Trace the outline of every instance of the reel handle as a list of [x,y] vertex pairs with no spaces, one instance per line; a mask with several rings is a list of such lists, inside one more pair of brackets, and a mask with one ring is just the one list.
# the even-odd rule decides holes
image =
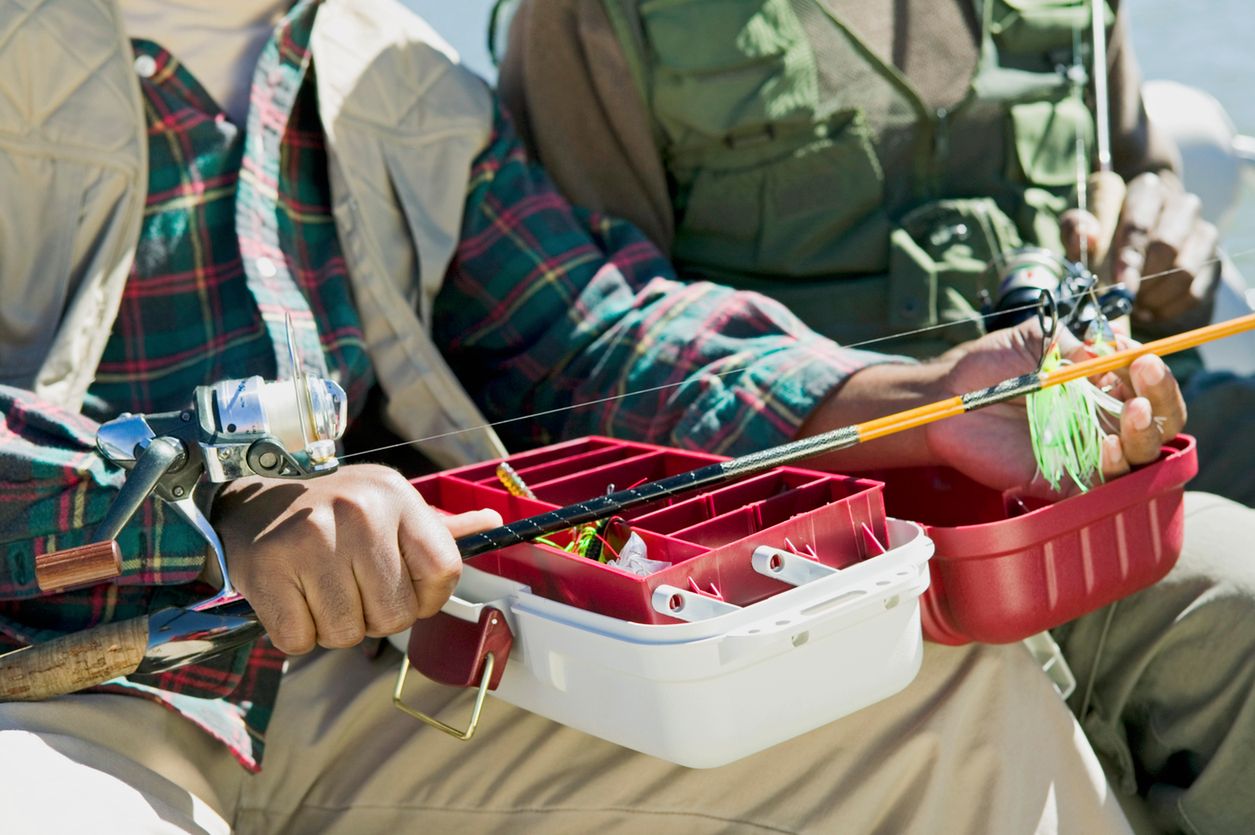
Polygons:
[[38,587],[45,593],[58,592],[99,583],[116,578],[121,575],[121,552],[116,540],[110,539],[42,554],[35,558],[35,576]]
[[1088,210],[1099,222],[1101,231],[1095,248],[1091,255],[1094,271],[1101,274],[1105,280],[1110,281],[1111,271],[1108,259],[1120,219],[1127,192],[1127,188],[1123,179],[1116,173],[1108,170],[1095,172],[1090,175],[1087,182]]

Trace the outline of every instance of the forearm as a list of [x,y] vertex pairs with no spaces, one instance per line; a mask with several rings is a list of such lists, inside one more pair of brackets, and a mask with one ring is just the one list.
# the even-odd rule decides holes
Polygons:
[[537,168],[526,161],[505,123],[474,169],[460,247],[437,305],[434,335],[486,414],[498,419],[538,415],[500,428],[524,444],[594,432],[737,455],[794,438],[806,417],[853,373],[886,357],[842,349],[806,328],[784,307],[764,297],[709,284],[680,284],[663,256],[631,226],[571,209]]
[[[942,358],[925,363],[875,364],[851,375],[835,393],[819,404],[803,424],[798,436],[807,437],[952,397],[941,381],[952,362]],[[866,469],[929,465],[940,463],[929,446],[923,428],[901,432],[814,459],[807,465],[840,471],[857,471]]]
[[1129,31],[1129,11],[1127,2],[1118,5],[1116,20],[1109,38],[1108,66],[1113,164],[1117,172],[1128,180],[1141,173],[1152,172],[1177,180],[1180,164],[1179,150],[1162,128],[1157,129],[1149,120],[1141,94],[1141,73],[1134,53]]

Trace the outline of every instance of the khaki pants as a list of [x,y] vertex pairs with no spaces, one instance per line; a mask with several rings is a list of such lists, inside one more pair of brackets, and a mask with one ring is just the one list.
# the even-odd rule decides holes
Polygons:
[[[943,833],[1123,833],[1129,829],[1091,748],[1047,681],[1020,646],[950,648],[928,645],[920,676],[901,693],[795,740],[716,770],[690,770],[646,758],[490,699],[478,736],[468,744],[455,741],[393,710],[389,698],[399,655],[391,651],[373,661],[354,651],[321,652],[295,660],[281,690],[261,775],[247,776],[220,746],[188,723],[155,704],[122,695],[78,695],[44,703],[0,705],[0,829],[6,832],[414,832],[736,832]],[[1086,704],[1085,727],[1120,785],[1140,788],[1167,827],[1201,833],[1247,832],[1255,817],[1251,751],[1255,749],[1255,537],[1254,512],[1212,496],[1190,495],[1186,548],[1176,569],[1159,585],[1057,631],[1080,682],[1073,708]],[[406,698],[454,725],[466,719],[469,695],[413,680]]]
[[1160,831],[1233,835],[1255,832],[1255,526],[1255,511],[1216,496],[1191,492],[1186,497],[1186,547],[1173,572],[1154,586],[1054,631],[1079,682],[1070,703],[1120,791],[1141,793]]
[[[720,769],[693,771],[634,753],[491,700],[476,739],[462,744],[394,710],[389,698],[399,656],[393,649],[373,661],[354,651],[322,652],[297,660],[282,687],[262,774],[250,776],[201,731],[158,705],[126,695],[78,695],[44,703],[0,705],[0,808],[6,833],[114,832],[365,833],[456,832],[632,833],[783,832],[1107,833],[1128,831],[1120,809],[1077,725],[1022,647],[928,648],[920,678],[894,697],[804,736]],[[415,682],[407,695],[451,723],[465,720],[469,694]]]

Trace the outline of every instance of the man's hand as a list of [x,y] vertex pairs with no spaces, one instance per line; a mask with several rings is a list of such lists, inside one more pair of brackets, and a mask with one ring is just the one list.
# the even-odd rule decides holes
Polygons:
[[[801,438],[965,394],[1037,369],[1042,347],[1040,326],[1032,320],[1012,329],[1001,330],[960,346],[930,362],[871,365],[850,376],[842,388],[813,411],[798,432]],[[1057,496],[1036,471],[1025,407],[1022,401],[1004,403],[895,434],[814,459],[811,465],[843,472],[911,466],[944,465],[953,467],[995,489],[1019,488],[1043,497]],[[1159,357],[1147,356],[1137,359],[1128,370],[1099,382],[1125,403],[1119,434],[1106,438],[1103,459],[1104,476],[1113,477],[1157,458],[1163,441],[1178,434],[1185,424],[1186,408],[1175,379]],[[1060,336],[1064,354],[1080,360],[1081,344],[1069,333]]]
[[297,482],[250,478],[230,482],[217,496],[213,516],[227,555],[232,581],[251,604],[277,648],[292,655],[307,652],[316,645],[348,648],[368,636],[384,636],[407,628],[418,618],[434,615],[449,597],[460,575],[462,562],[454,538],[502,524],[496,511],[486,510],[444,517],[428,506],[399,473],[376,465],[353,465],[322,477]]
[[[999,404],[955,418],[926,425],[927,444],[938,460],[995,489],[1021,488],[1031,495],[1046,497],[1055,495],[1037,471],[1028,430],[1025,406],[1022,401]],[[1118,435],[1108,435],[1104,442],[1102,464],[1104,477],[1111,478],[1126,473],[1131,467],[1156,460],[1162,443],[1182,430],[1186,416],[1185,404],[1175,379],[1160,358],[1149,355],[1138,358],[1126,371],[1098,381],[1125,403]],[[1036,322],[1028,322],[1016,328],[998,331],[946,353],[937,362],[944,367],[943,388],[951,396],[983,388],[1014,376],[1036,370],[1041,350],[1041,334]],[[1064,355],[1083,360],[1083,347],[1068,333],[1060,337]]]
[[[1126,286],[1135,294],[1134,322],[1145,325],[1158,325],[1174,332],[1205,324],[1209,321],[1219,273],[1213,266],[1218,240],[1216,227],[1202,218],[1200,198],[1183,190],[1174,178],[1147,172],[1131,180],[1110,249],[1111,280]],[[1082,243],[1091,255],[1099,248],[1099,240],[1113,231],[1101,229],[1093,215],[1075,210],[1065,213],[1059,223],[1069,259],[1079,260]]]

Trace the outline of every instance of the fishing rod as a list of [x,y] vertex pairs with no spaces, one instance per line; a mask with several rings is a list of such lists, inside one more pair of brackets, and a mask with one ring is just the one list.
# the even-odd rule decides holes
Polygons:
[[[1117,370],[1150,353],[1162,356],[1255,329],[1255,312],[1241,317],[1058,368],[1017,376],[988,387],[713,464],[527,518],[456,540],[463,559],[603,519],[631,508],[687,490],[722,483],[980,409],[1066,383]],[[137,672],[161,672],[241,646],[262,633],[256,614],[238,594],[219,595],[189,607],[174,607],[126,621],[105,624],[0,656],[0,700],[37,700],[67,693]],[[184,454],[174,457],[169,470],[184,488],[191,477],[185,467],[210,465],[209,478],[230,479],[231,472],[262,468],[294,478],[314,477],[335,468],[335,460],[321,459],[314,470],[302,454],[288,455],[260,419],[245,436],[223,436],[212,424],[212,417],[177,414],[165,422],[153,416],[125,416],[122,420],[142,423],[145,430],[201,425],[202,442],[189,435],[172,441]],[[208,416],[221,414],[228,391],[222,385],[204,396]],[[322,381],[310,378],[295,389],[299,400],[309,406],[310,392],[322,389]],[[109,552],[105,563],[114,564],[116,543],[106,542],[86,547]],[[216,535],[211,540],[227,587],[226,564]],[[162,482],[155,492],[160,496],[187,495]],[[296,432],[289,446],[310,445],[304,432]],[[54,584],[78,575],[63,565]],[[294,427],[311,417],[301,414],[290,419]],[[86,582],[108,580],[107,569]],[[330,440],[325,420],[319,443]],[[151,438],[145,447],[160,449],[159,438]],[[226,459],[235,463],[225,470],[216,465]],[[217,445],[200,446],[206,436]],[[204,452],[226,449],[230,454]],[[340,408],[328,400],[324,406]]]
[[1148,354],[1163,356],[1255,329],[1255,312],[1238,318],[1188,331],[1120,351],[1043,371],[1021,375],[982,389],[808,437],[581,502],[457,539],[458,550],[466,558],[600,520],[631,508],[692,489],[714,485],[856,445],[1031,394],[1047,388],[1117,370]]
[[1110,132],[1110,103],[1107,61],[1106,4],[1101,0],[1091,0],[1092,70],[1094,79],[1097,171],[1101,172],[1113,172]]
[[1091,0],[1091,71],[1094,93],[1095,143],[1096,170],[1090,175],[1086,188],[1088,195],[1088,211],[1096,218],[1103,233],[1099,237],[1093,253],[1094,269],[1098,270],[1107,260],[1109,251],[1127,194],[1127,188],[1122,177],[1114,171],[1111,152],[1110,101],[1107,53],[1106,2],[1102,0]]

